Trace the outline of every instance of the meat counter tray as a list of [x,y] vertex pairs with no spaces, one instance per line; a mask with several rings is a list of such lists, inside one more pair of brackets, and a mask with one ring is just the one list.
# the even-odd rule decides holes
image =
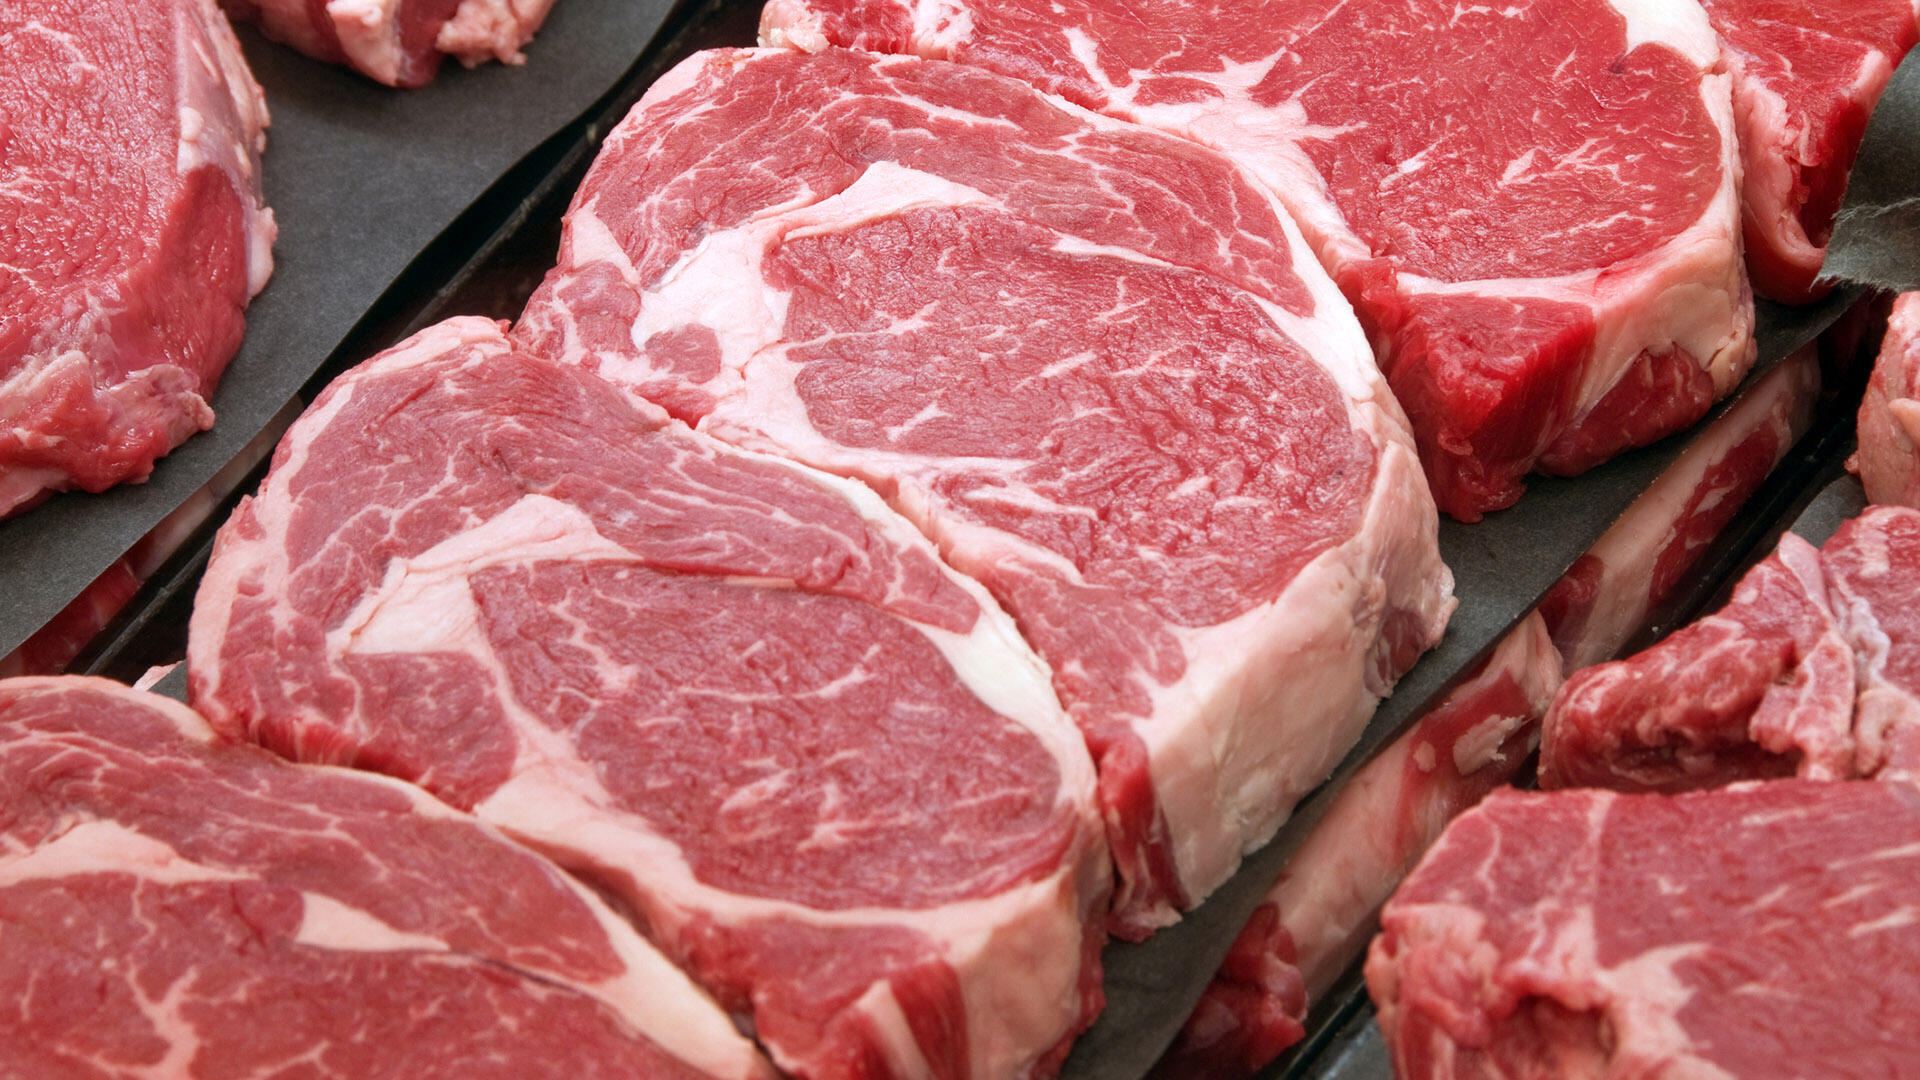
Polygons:
[[[1366,760],[1454,684],[1684,449],[1688,436],[1679,436],[1572,479],[1535,479],[1521,503],[1474,526],[1442,522],[1441,549],[1457,575],[1461,607],[1444,642],[1405,677],[1334,778],[1308,799],[1274,841],[1192,916],[1143,945],[1113,945],[1106,951],[1108,1009],[1070,1056],[1062,1076],[1121,1080],[1142,1075],[1176,1032],[1241,926],[1338,789]],[[522,165],[515,182],[497,185],[492,204],[415,262],[435,272],[400,282],[304,388],[308,396],[337,371],[419,327],[451,314],[513,315],[553,258],[561,213],[605,132],[665,67],[698,48],[751,43],[757,18],[758,0],[707,0],[681,17],[611,95]],[[186,615],[212,540],[209,527],[156,577],[82,666],[87,671],[131,679],[150,664],[182,655]],[[1774,519],[1777,503],[1804,494],[1808,479],[1844,434],[1830,424],[1807,439],[1768,492],[1774,502],[1748,509],[1719,556],[1723,573]],[[1762,368],[1815,338],[1859,293],[1846,290],[1821,306],[1797,310],[1761,305]],[[1303,1048],[1270,1071],[1290,1078],[1319,1075],[1338,1032],[1359,1014],[1351,993],[1317,1013]],[[1703,587],[1717,578],[1711,571],[1694,578]]]
[[434,84],[416,91],[392,91],[340,67],[318,63],[241,28],[242,45],[272,113],[263,166],[266,195],[280,226],[273,277],[248,312],[245,340],[212,399],[217,424],[160,461],[148,482],[97,494],[62,494],[0,526],[0,657],[12,652],[247,446],[360,328],[407,294],[420,292],[500,224],[503,208],[499,195],[551,171],[536,162],[540,150],[607,96],[631,84],[636,63],[676,16],[676,0],[568,0],[557,5],[521,68],[492,64],[468,72],[450,64]]

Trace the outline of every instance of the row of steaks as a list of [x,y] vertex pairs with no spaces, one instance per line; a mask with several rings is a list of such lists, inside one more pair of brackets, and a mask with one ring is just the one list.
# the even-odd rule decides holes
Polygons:
[[[1573,471],[1694,422],[1752,363],[1751,304],[1742,263],[1734,84],[1790,89],[1802,133],[1789,172],[1843,159],[1895,57],[1912,44],[1914,8],[1861,30],[1846,91],[1735,74],[1698,8],[1542,0],[1496,11],[1410,3],[1276,5],[1253,22],[1203,4],[1159,6],[1157,34],[1140,34],[1141,12],[1020,5],[776,4],[764,24],[773,49],[700,53],[665,76],[613,135],[573,204],[557,265],[514,328],[463,318],[433,328],[344,376],[291,428],[262,490],[227,524],[195,609],[190,660],[195,718],[91,682],[8,683],[5,740],[35,809],[2,863],[27,908],[50,882],[88,892],[101,926],[151,927],[144,905],[238,917],[288,965],[227,968],[234,927],[202,919],[171,969],[92,973],[134,993],[119,1027],[50,1028],[30,994],[15,1020],[52,1054],[214,1073],[224,1005],[319,980],[360,991],[387,965],[512,999],[528,1030],[622,1043],[620,1074],[747,1075],[766,1067],[722,1019],[731,1012],[781,1069],[809,1077],[1045,1075],[1100,1008],[1099,952],[1109,932],[1142,937],[1205,898],[1340,759],[1394,679],[1440,636],[1452,604],[1433,502],[1467,520],[1512,501],[1530,470]],[[381,812],[446,822],[536,896],[541,915],[472,930],[420,910],[429,898],[469,917],[491,906],[428,890],[392,915],[395,884],[433,845],[370,850],[382,882],[346,894],[300,884],[305,859],[204,851],[251,828],[297,839],[293,826],[205,819],[192,783],[266,791],[323,839],[357,837],[340,802],[391,800],[392,785],[270,762],[235,742],[411,781],[471,818],[416,797]],[[246,1030],[239,1075],[307,1059],[321,1075],[378,1075],[324,1019],[291,1018],[279,1044]],[[546,854],[607,898],[700,986],[653,974],[660,957],[501,835]],[[404,1044],[469,1026],[451,1005],[365,1035]],[[508,1075],[548,1056],[528,1046],[465,1047]],[[1833,208],[1810,193],[1791,212],[1815,247]],[[580,945],[571,962],[520,956],[525,935]],[[1518,761],[1530,729],[1516,721],[1491,742],[1496,759]],[[1508,643],[1542,658],[1546,613]],[[601,984],[645,975],[644,1009]],[[147,773],[107,784],[104,760],[129,757]],[[1487,41],[1510,62],[1487,86]]]

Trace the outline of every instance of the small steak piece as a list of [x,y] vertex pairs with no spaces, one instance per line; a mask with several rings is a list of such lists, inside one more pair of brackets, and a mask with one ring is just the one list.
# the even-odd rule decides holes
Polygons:
[[306,1077],[603,1080],[752,1080],[772,1073],[726,1016],[602,903],[546,860],[408,785],[367,774],[290,764],[255,747],[221,742],[201,717],[176,702],[96,678],[0,679],[0,1020],[1,1072],[10,1077],[153,1076],[194,1080]]
[[1540,776],[1542,787],[1600,786],[1625,790],[1676,791],[1747,779],[1794,775],[1817,779],[1913,777],[1920,774],[1920,511],[1880,506],[1845,524],[1820,551],[1791,534],[1741,581],[1727,607],[1634,657],[1576,672],[1560,691],[1545,721]]
[[1848,466],[1860,476],[1868,497],[1874,503],[1920,507],[1920,386],[1915,385],[1920,376],[1920,293],[1908,293],[1896,298],[1883,343],[1860,408],[1858,423],[1858,449]]
[[804,1077],[1008,1077],[1047,1073],[1101,1004],[1099,959],[1110,872],[1094,801],[1093,765],[1034,656],[984,590],[944,568],[930,544],[863,487],[702,437],[592,373],[519,353],[488,320],[456,319],[431,328],[340,378],[291,429],[260,492],[224,528],[197,600],[190,643],[192,697],[218,728],[297,759],[350,764],[407,778],[547,853],[618,898],[662,948],[751,1026],[782,1068]]
[[1395,678],[1438,637],[1452,606],[1450,576],[1438,558],[1435,515],[1405,428],[1352,316],[1275,202],[1224,159],[1198,146],[1051,101],[1023,84],[955,64],[848,52],[724,51],[696,54],[662,79],[612,135],[572,205],[559,261],[514,333],[533,350],[629,385],[708,434],[870,483],[1006,607],[1051,670],[1100,767],[1102,804],[1121,875],[1117,930],[1139,937],[1208,895],[1338,761]]
[[949,59],[1014,76],[1086,106],[1210,144],[1258,176],[1284,201],[1366,325],[1395,393],[1409,415],[1440,509],[1469,522],[1517,500],[1529,471],[1570,474],[1690,425],[1736,385],[1753,360],[1751,301],[1739,252],[1739,163],[1730,86],[1713,32],[1697,5],[1656,0],[1527,0],[1478,6],[1446,0],[1198,0],[771,0],[763,12],[762,41],[811,49],[842,46]]
[[1756,292],[1778,301],[1799,304],[1816,298],[1829,288],[1814,284],[1868,119],[1897,66],[1920,37],[1920,4],[1913,0],[1701,0],[1723,43],[1733,88],[1744,166],[1742,213],[1747,260]]
[[257,24],[265,35],[326,62],[344,64],[385,85],[414,89],[432,80],[444,56],[452,56],[469,67],[493,60],[513,65],[525,62],[520,49],[529,42],[544,21],[555,0],[219,0],[234,18]]
[[1497,792],[1454,823],[1387,906],[1367,964],[1368,983],[1400,1080],[1566,1080],[1621,1077],[1890,1077],[1911,1075],[1920,1038],[1920,921],[1913,916],[1920,877],[1920,792],[1908,784],[1779,780],[1674,796],[1587,791],[1548,793]]
[[1350,780],[1290,862],[1282,878],[1248,922],[1178,1039],[1154,1070],[1156,1080],[1231,1080],[1254,1075],[1305,1036],[1309,1008],[1362,953],[1375,914],[1450,820],[1517,774],[1538,741],[1538,723],[1561,679],[1561,662],[1541,618],[1534,613],[1506,636],[1477,671]]
[[0,88],[0,288],[0,519],[63,489],[94,491],[147,478],[156,460],[215,420],[207,400],[242,339],[244,309],[270,275],[274,221],[261,202],[259,164],[268,113],[225,18],[210,0],[157,0],[129,5],[83,0],[0,0],[0,52],[7,66]]

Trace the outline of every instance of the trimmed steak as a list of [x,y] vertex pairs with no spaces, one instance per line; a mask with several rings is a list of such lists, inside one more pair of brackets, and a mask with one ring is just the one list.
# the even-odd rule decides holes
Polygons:
[[407,785],[363,774],[291,765],[255,748],[221,743],[200,717],[173,701],[93,678],[0,680],[0,1043],[7,1077],[154,1076],[232,1080],[292,1076],[606,1079],[758,1078],[772,1073],[717,1008],[600,902],[548,862]]
[[268,114],[225,19],[209,0],[169,0],[127,5],[78,0],[0,0],[0,48],[8,68],[0,89],[0,158],[7,180],[0,188],[0,518],[70,487],[93,492],[147,478],[156,459],[214,422],[207,399],[242,339],[244,309],[270,273],[274,222],[261,202],[258,164]]
[[1920,881],[1920,792],[1905,784],[1784,780],[1674,796],[1587,791],[1540,794],[1499,791],[1455,822],[1387,907],[1366,968],[1369,987],[1401,1080],[1488,1078],[1567,1080],[1608,1077],[1890,1077],[1910,1075],[1920,1041],[1920,922],[1913,917]]
[[1820,551],[1791,533],[1741,581],[1727,607],[1632,658],[1579,671],[1567,681],[1546,718],[1540,769],[1542,787],[1601,786],[1627,790],[1675,791],[1744,779],[1796,774],[1813,779],[1916,776],[1920,762],[1920,511],[1880,506],[1845,524]]
[[1053,102],[1018,83],[956,65],[835,50],[816,55],[766,50],[699,53],[662,79],[613,135],[573,203],[559,261],[515,332],[532,349],[624,382],[715,437],[866,481],[931,537],[954,567],[982,582],[1020,623],[1093,749],[1119,882],[1116,928],[1133,937],[1169,922],[1222,881],[1353,744],[1380,695],[1439,634],[1452,607],[1450,577],[1437,555],[1435,515],[1404,427],[1351,316],[1275,203],[1228,163],[1202,148]]
[[1737,155],[1730,89],[1713,33],[1697,7],[1644,0],[1531,0],[1488,6],[1437,0],[1108,0],[1064,6],[1049,0],[771,0],[763,13],[762,40],[812,49],[838,45],[951,59],[1021,78],[1083,105],[1202,141],[1247,167],[1285,202],[1365,323],[1414,430],[1440,508],[1466,521],[1514,502],[1529,471],[1572,473],[1691,424],[1737,383],[1753,360],[1751,304],[1740,260]]
[[1155,1071],[1161,1078],[1251,1076],[1305,1036],[1309,1010],[1363,952],[1376,912],[1451,818],[1515,776],[1539,739],[1539,724],[1561,680],[1563,654],[1571,668],[1582,655],[1605,660],[1641,630],[1808,426],[1821,379],[1814,348],[1808,347],[1756,381],[1739,403],[1703,432],[1541,602],[1541,608],[1504,639],[1477,675],[1455,690],[1347,784],[1244,930],[1180,1037]]
[[545,19],[555,0],[219,0],[235,18],[257,24],[265,35],[324,61],[346,65],[385,85],[406,88],[422,87],[434,77],[444,56],[453,56],[469,67],[493,60],[513,65],[525,62],[521,52]]
[[1920,37],[1920,4],[1913,0],[1701,0],[1725,47],[1744,159],[1743,220],[1747,260],[1756,292],[1785,303],[1804,303],[1828,291],[1814,285],[1867,121],[1897,66]]
[[1876,503],[1920,507],[1920,388],[1915,385],[1920,373],[1920,293],[1908,293],[1895,300],[1887,331],[1858,415],[1858,450],[1848,464],[1860,477],[1870,500]]
[[347,763],[410,779],[544,851],[620,899],[662,948],[751,1026],[782,1068],[804,1077],[1014,1076],[1047,1073],[1100,1004],[1099,950],[1110,881],[1087,753],[1050,689],[1044,669],[983,589],[945,569],[928,543],[863,487],[701,437],[589,372],[516,352],[491,321],[459,318],[432,328],[339,379],[291,430],[262,489],[223,530],[196,604],[190,647],[192,697],[218,728],[301,760]]

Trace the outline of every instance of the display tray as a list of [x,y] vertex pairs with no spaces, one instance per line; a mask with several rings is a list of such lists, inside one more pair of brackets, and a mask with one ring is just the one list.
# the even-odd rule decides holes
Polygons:
[[[1521,502],[1472,526],[1442,520],[1441,551],[1456,575],[1460,607],[1442,644],[1419,662],[1381,707],[1359,744],[1330,780],[1306,800],[1270,844],[1251,856],[1238,874],[1187,919],[1140,945],[1114,944],[1105,953],[1107,1009],[1077,1043],[1061,1074],[1068,1080],[1127,1080],[1144,1075],[1174,1037],[1240,929],[1344,782],[1451,687],[1510,629],[1690,443],[1692,432],[1629,454],[1575,479],[1534,478]],[[644,57],[584,116],[529,156],[412,263],[411,272],[368,302],[295,388],[307,398],[333,374],[425,324],[456,313],[512,317],[552,261],[563,210],[605,132],[664,69],[698,48],[751,44],[757,22],[758,0],[707,0],[678,11]],[[83,660],[81,670],[126,679],[183,655],[187,613],[212,541],[210,524],[161,571]],[[1678,604],[1697,610],[1792,507],[1808,498],[1851,432],[1846,410],[1830,410],[1721,541]],[[1267,1074],[1292,1078],[1323,1075],[1350,1041],[1340,1035],[1372,1028],[1355,981],[1316,1007],[1307,1040]],[[1819,305],[1792,309],[1762,303],[1759,309],[1760,371],[1818,337],[1862,292],[1847,286]],[[1856,248],[1883,260],[1898,256],[1884,251],[1885,235],[1867,229]],[[476,73],[449,72],[437,90],[467,85]],[[1899,79],[1920,91],[1920,65],[1907,64]],[[562,0],[555,15],[587,8],[597,0]],[[0,526],[0,557],[17,550],[11,532]],[[158,488],[157,483],[119,497],[137,501]],[[182,693],[185,681],[177,670],[164,687]],[[85,558],[95,573],[106,564],[89,548]],[[163,498],[149,513],[155,521],[172,505]],[[1903,159],[1920,152],[1915,143],[1892,156]],[[258,414],[263,423],[290,395]],[[175,502],[194,488],[169,487]],[[247,354],[262,347],[250,329]],[[43,511],[86,500],[58,499]],[[1901,190],[1892,182],[1862,190]],[[195,473],[203,481],[219,463]],[[501,79],[528,72],[494,71]],[[243,375],[237,363],[229,385]]]
[[274,275],[248,311],[245,340],[212,398],[217,423],[158,462],[150,480],[97,494],[62,494],[0,526],[0,657],[12,652],[247,446],[361,327],[441,283],[520,201],[512,195],[551,172],[550,164],[518,168],[610,94],[630,85],[636,64],[675,16],[676,0],[567,0],[558,4],[519,68],[490,64],[469,71],[448,63],[435,83],[417,91],[393,91],[340,67],[317,62],[241,28],[242,45],[272,113],[263,167],[265,194],[279,224]]

